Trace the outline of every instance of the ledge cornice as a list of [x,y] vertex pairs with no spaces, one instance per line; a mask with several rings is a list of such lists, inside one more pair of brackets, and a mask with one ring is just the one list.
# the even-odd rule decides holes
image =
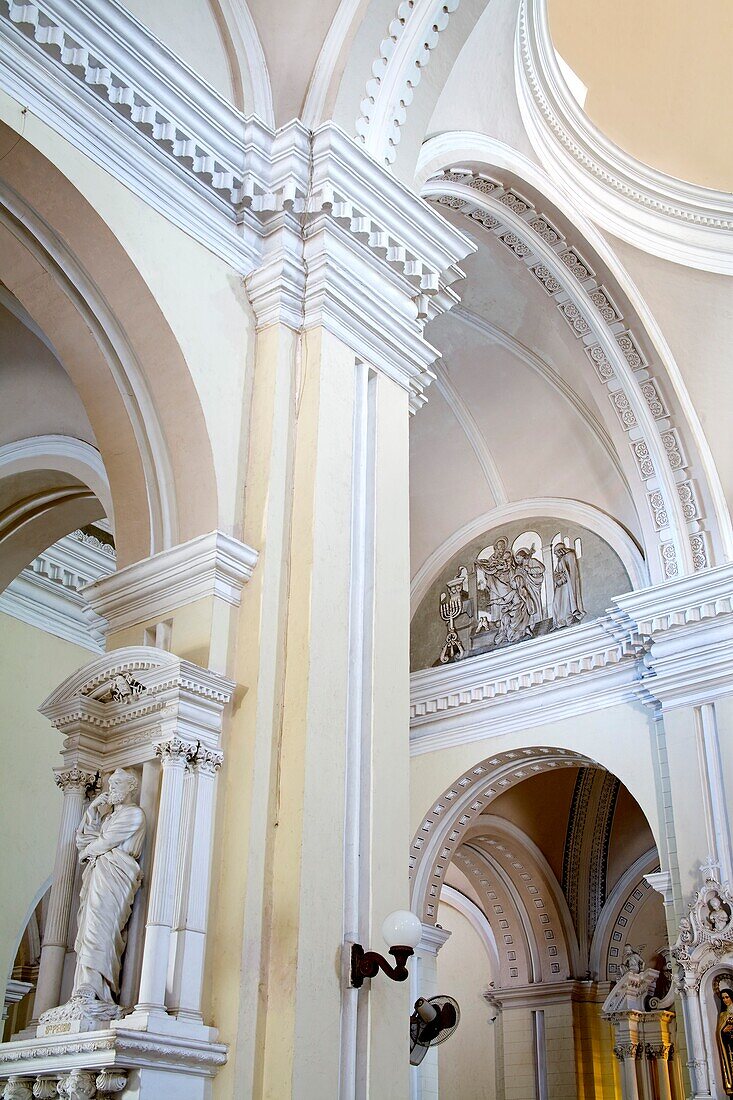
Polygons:
[[583,713],[634,701],[662,709],[694,705],[733,693],[733,565],[727,565],[613,599],[614,608],[595,621],[457,663],[415,672],[411,675],[411,751],[413,755],[482,739],[496,733],[563,720]]
[[575,102],[560,71],[550,33],[546,0],[522,0],[516,39],[515,70],[519,104],[528,135],[544,167],[557,183],[571,194],[585,214],[602,227],[635,246],[664,259],[721,274],[733,274],[733,194],[687,183],[647,166],[604,137]]
[[257,552],[239,541],[219,531],[213,531],[126,567],[85,587],[82,593],[92,611],[106,622],[106,635],[149,621],[159,621],[178,608],[200,599],[216,598],[234,606],[239,606],[242,587],[250,577],[257,561]]

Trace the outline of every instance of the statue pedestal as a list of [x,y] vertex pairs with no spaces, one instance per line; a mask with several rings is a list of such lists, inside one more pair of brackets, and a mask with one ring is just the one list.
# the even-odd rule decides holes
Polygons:
[[[135,1095],[135,1100],[160,1100],[164,1097],[174,1097],[178,1100],[210,1100],[212,1079],[226,1059],[227,1048],[222,1044],[194,1038],[179,1032],[188,1031],[187,1024],[175,1030],[171,1020],[166,1031],[124,1029],[120,1020],[114,1026],[95,1031],[52,1035],[0,1044],[0,1083],[7,1087],[8,1080],[25,1085],[30,1092],[38,1080],[63,1084],[74,1074],[85,1076],[91,1090],[83,1094],[94,1097]],[[9,1094],[23,1094],[18,1089]]]

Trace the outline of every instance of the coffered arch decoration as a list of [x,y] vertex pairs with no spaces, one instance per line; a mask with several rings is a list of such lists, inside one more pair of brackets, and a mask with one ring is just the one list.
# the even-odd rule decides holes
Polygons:
[[655,847],[640,856],[622,875],[611,890],[599,916],[591,944],[588,968],[595,979],[601,981],[615,981],[619,977],[624,945],[629,942],[638,948],[640,931],[644,936],[644,952],[649,966],[654,965],[652,960],[668,942],[662,898],[651,886],[644,876],[659,871],[659,856]]
[[614,439],[629,481],[643,533],[652,581],[667,580],[727,559],[733,546],[730,517],[710,451],[676,364],[645,302],[600,234],[571,208],[541,169],[500,142],[482,135],[461,133],[434,138],[423,147],[418,174],[423,196],[466,226],[489,247],[499,248],[527,274],[528,283],[544,294],[576,338],[579,354],[575,364],[593,378],[599,411]]
[[512,787],[537,774],[566,768],[598,767],[597,762],[572,750],[540,746],[523,748],[499,753],[479,762],[464,773],[442,793],[425,816],[412,841],[410,851],[411,907],[426,924],[436,923],[439,898],[447,869],[471,827],[488,811],[493,801]]

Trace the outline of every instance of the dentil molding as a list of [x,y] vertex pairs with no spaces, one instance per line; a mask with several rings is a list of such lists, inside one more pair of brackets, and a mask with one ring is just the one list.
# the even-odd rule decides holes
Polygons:
[[721,274],[733,274],[733,194],[684,182],[647,166],[612,143],[590,121],[574,99],[560,71],[549,28],[547,0],[522,0],[516,37],[515,68],[518,100],[524,123],[536,153],[550,175],[594,222],[635,246],[667,260]]
[[414,672],[411,676],[411,754],[416,755],[535,725],[541,725],[627,702],[642,702],[656,710],[697,705],[733,693],[733,565],[729,564],[614,599],[614,607],[597,620],[467,660]]
[[388,372],[411,393],[413,407],[419,405],[437,353],[423,338],[424,323],[457,300],[451,285],[462,277],[456,264],[475,248],[467,238],[397,180],[332,122],[311,131],[297,120],[276,131],[234,109],[158,41],[115,0],[41,0],[37,5],[0,0],[0,86],[131,190],[247,278],[247,287],[259,327],[279,321],[299,330],[321,322],[373,366]]
[[0,611],[45,632],[96,652],[104,652],[104,624],[90,608],[81,593],[81,589],[113,572],[116,558],[113,546],[98,539],[92,534],[77,530],[58,541],[42,553],[13,580],[0,596]]
[[219,531],[213,531],[126,567],[85,587],[82,593],[92,612],[106,622],[105,633],[110,634],[146,622],[159,622],[176,609],[200,599],[212,597],[234,606],[239,606],[242,588],[251,576],[257,561],[257,552],[242,542]]

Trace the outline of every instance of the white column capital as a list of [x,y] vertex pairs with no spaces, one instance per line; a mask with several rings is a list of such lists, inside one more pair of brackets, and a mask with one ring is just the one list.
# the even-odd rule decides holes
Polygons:
[[320,325],[341,339],[358,357],[395,380],[410,392],[413,409],[423,402],[422,392],[433,378],[430,365],[439,354],[423,337],[424,324],[459,300],[452,285],[463,277],[457,263],[476,249],[471,241],[394,177],[333,123],[323,124],[311,135],[296,121],[277,133],[278,153],[271,166],[275,175],[267,204],[248,203],[249,214],[257,218],[262,238],[262,261],[247,277],[247,288],[259,327],[280,323],[298,331]]
[[85,791],[96,783],[98,776],[98,772],[85,769],[81,769],[74,765],[73,767],[53,769],[56,784],[65,796],[68,792]]
[[195,758],[197,748],[197,744],[175,735],[174,736],[155,742],[155,752],[163,767],[172,766],[184,767]]

